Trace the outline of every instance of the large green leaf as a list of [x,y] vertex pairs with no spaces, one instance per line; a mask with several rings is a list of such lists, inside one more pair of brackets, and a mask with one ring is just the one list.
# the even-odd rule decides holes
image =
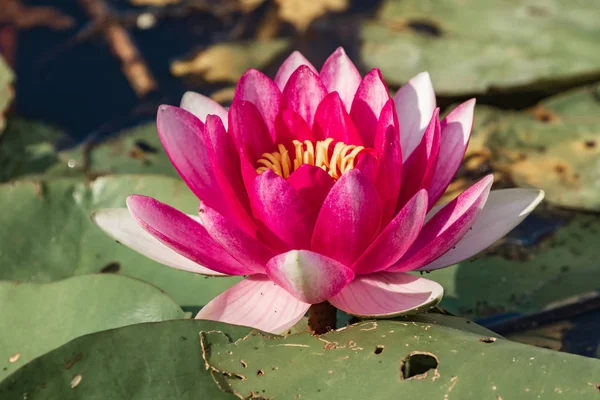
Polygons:
[[2,333],[0,340],[0,380],[31,360],[77,337],[99,331],[138,323],[183,318],[183,312],[171,298],[156,287],[135,279],[108,274],[82,276],[52,283],[35,283],[8,281],[0,282],[0,323]]
[[596,381],[600,373],[600,361],[520,344],[430,322],[408,321],[368,321],[320,336],[303,333],[281,338],[262,334],[246,328],[206,321],[179,320],[150,324],[141,324],[81,337],[33,361],[0,383],[0,398],[22,400],[24,392],[29,399],[119,399],[124,398],[149,399],[221,399],[238,398],[320,399],[409,398],[442,399],[553,399],[558,398],[597,399]]
[[553,303],[581,294],[597,290],[600,279],[600,249],[597,244],[600,242],[599,217],[591,215],[581,215],[574,218],[551,237],[532,248],[516,249],[512,252],[504,251],[507,255],[483,255],[472,261],[466,261],[454,266],[427,274],[427,278],[437,281],[444,286],[445,296],[441,304],[450,311],[464,317],[472,319],[496,314],[502,312],[512,312],[527,313],[541,310]]
[[438,94],[447,95],[486,92],[490,90],[507,90],[535,85],[548,87],[561,83],[570,83],[600,76],[600,54],[597,50],[597,39],[600,34],[600,5],[586,0],[556,0],[549,2],[530,0],[516,2],[500,0],[385,0],[376,18],[362,28],[362,59],[367,68],[379,67],[388,81],[397,84],[402,84],[421,71],[430,71]]
[[100,272],[104,270],[112,271],[139,278],[156,285],[167,292],[181,305],[204,305],[219,293],[239,280],[239,278],[210,278],[178,270],[161,265],[117,243],[102,232],[90,221],[89,216],[93,210],[114,207],[124,207],[126,196],[133,193],[149,195],[189,213],[196,213],[198,201],[181,180],[167,177],[147,175],[121,175],[98,178],[89,185],[77,179],[64,178],[45,182],[26,181],[0,185],[0,227],[0,279],[21,280],[31,280],[45,282],[61,279],[76,275]]

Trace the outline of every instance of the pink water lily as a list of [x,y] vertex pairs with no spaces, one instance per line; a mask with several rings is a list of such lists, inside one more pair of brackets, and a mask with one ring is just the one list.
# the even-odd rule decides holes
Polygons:
[[499,239],[523,220],[543,198],[543,191],[529,189],[490,190],[493,178],[487,175],[446,205],[436,205],[455,174],[465,153],[473,121],[474,99],[459,105],[441,121],[429,75],[421,72],[391,97],[378,69],[362,77],[341,48],[330,56],[319,72],[297,51],[284,62],[273,81],[255,69],[247,71],[238,83],[231,107],[227,110],[205,96],[189,92],[184,95],[180,107],[160,106],[157,119],[159,137],[176,170],[200,201],[199,215],[187,215],[154,199],[134,194],[127,199],[128,209],[102,209],[92,216],[96,223],[113,238],[152,259],[175,268],[207,275],[235,275],[247,277],[205,305],[196,317],[255,327],[270,332],[282,332],[297,322],[312,304],[328,301],[337,308],[357,316],[386,317],[428,308],[440,300],[444,291],[438,283],[406,272],[436,270],[469,258]]

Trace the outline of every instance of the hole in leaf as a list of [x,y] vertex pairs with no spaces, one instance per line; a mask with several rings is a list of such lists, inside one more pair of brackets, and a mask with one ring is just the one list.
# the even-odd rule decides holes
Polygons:
[[441,29],[438,24],[432,21],[424,20],[413,20],[406,25],[415,32],[426,36],[435,37],[441,37],[443,33]]
[[498,339],[494,337],[483,337],[479,339],[480,342],[487,343],[492,343],[496,341]]
[[143,140],[138,140],[135,142],[135,146],[139,148],[141,150],[146,153],[158,153],[159,149],[156,147]]
[[111,262],[104,266],[100,271],[102,273],[115,273],[119,272],[120,268],[121,268],[120,263],[115,261],[116,262]]
[[384,349],[384,346],[382,345],[377,345],[374,351],[375,352],[373,353],[377,355],[382,353]]
[[247,367],[247,363],[243,360],[240,360],[240,362],[243,368],[246,368]]
[[265,373],[265,371],[261,369],[260,368],[257,372],[257,376],[263,376]]
[[401,379],[405,380],[416,379],[418,380],[425,379],[430,370],[436,370],[439,364],[439,359],[432,353],[415,351],[408,354],[402,359],[400,367],[401,373]]

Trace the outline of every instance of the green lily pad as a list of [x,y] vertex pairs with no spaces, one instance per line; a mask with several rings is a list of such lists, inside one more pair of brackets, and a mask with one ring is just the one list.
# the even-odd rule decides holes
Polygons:
[[0,185],[0,227],[0,279],[11,280],[28,280],[43,282],[58,280],[77,275],[110,271],[138,278],[154,284],[167,292],[181,305],[196,306],[205,304],[221,292],[237,282],[239,278],[211,278],[182,271],[161,265],[117,243],[102,232],[89,218],[91,212],[100,208],[124,207],[127,195],[135,193],[149,195],[189,213],[196,213],[198,201],[181,180],[162,176],[142,175],[119,175],[99,178],[88,185],[78,179],[63,178],[49,181],[26,181]]
[[533,0],[517,2],[497,0],[450,0],[441,2],[433,0],[385,0],[376,18],[363,26],[361,56],[367,68],[380,68],[388,81],[398,86],[422,71],[430,71],[438,95],[455,95],[537,87],[542,88],[591,80],[600,76],[600,54],[597,50],[597,39],[600,34],[600,7],[596,4],[563,0],[544,2]]
[[441,305],[453,313],[469,319],[474,319],[505,312],[527,313],[541,310],[556,302],[564,300],[570,297],[597,290],[600,279],[600,250],[597,245],[600,241],[600,218],[592,215],[579,215],[571,220],[568,224],[556,231],[554,235],[533,248],[516,248],[513,255],[483,255],[473,261],[465,261],[454,266],[427,274],[427,278],[437,281],[445,288],[445,295]]
[[37,283],[9,281],[0,282],[0,324],[3,328],[0,337],[0,380],[31,360],[82,335],[132,324],[183,318],[183,312],[171,298],[159,289],[141,281],[121,276],[106,274],[81,276],[53,283]]

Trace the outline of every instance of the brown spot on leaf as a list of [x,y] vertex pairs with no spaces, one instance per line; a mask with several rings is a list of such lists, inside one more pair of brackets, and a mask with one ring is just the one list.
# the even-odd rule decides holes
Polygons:
[[65,360],[65,361],[63,364],[63,365],[65,369],[69,369],[73,367],[73,365],[82,359],[82,355],[81,353],[77,353],[72,359]]
[[495,337],[481,337],[479,340],[480,342],[485,343],[492,343],[496,341],[498,339]]
[[107,264],[99,271],[102,273],[115,273],[119,272],[121,267],[119,262],[114,261]]

